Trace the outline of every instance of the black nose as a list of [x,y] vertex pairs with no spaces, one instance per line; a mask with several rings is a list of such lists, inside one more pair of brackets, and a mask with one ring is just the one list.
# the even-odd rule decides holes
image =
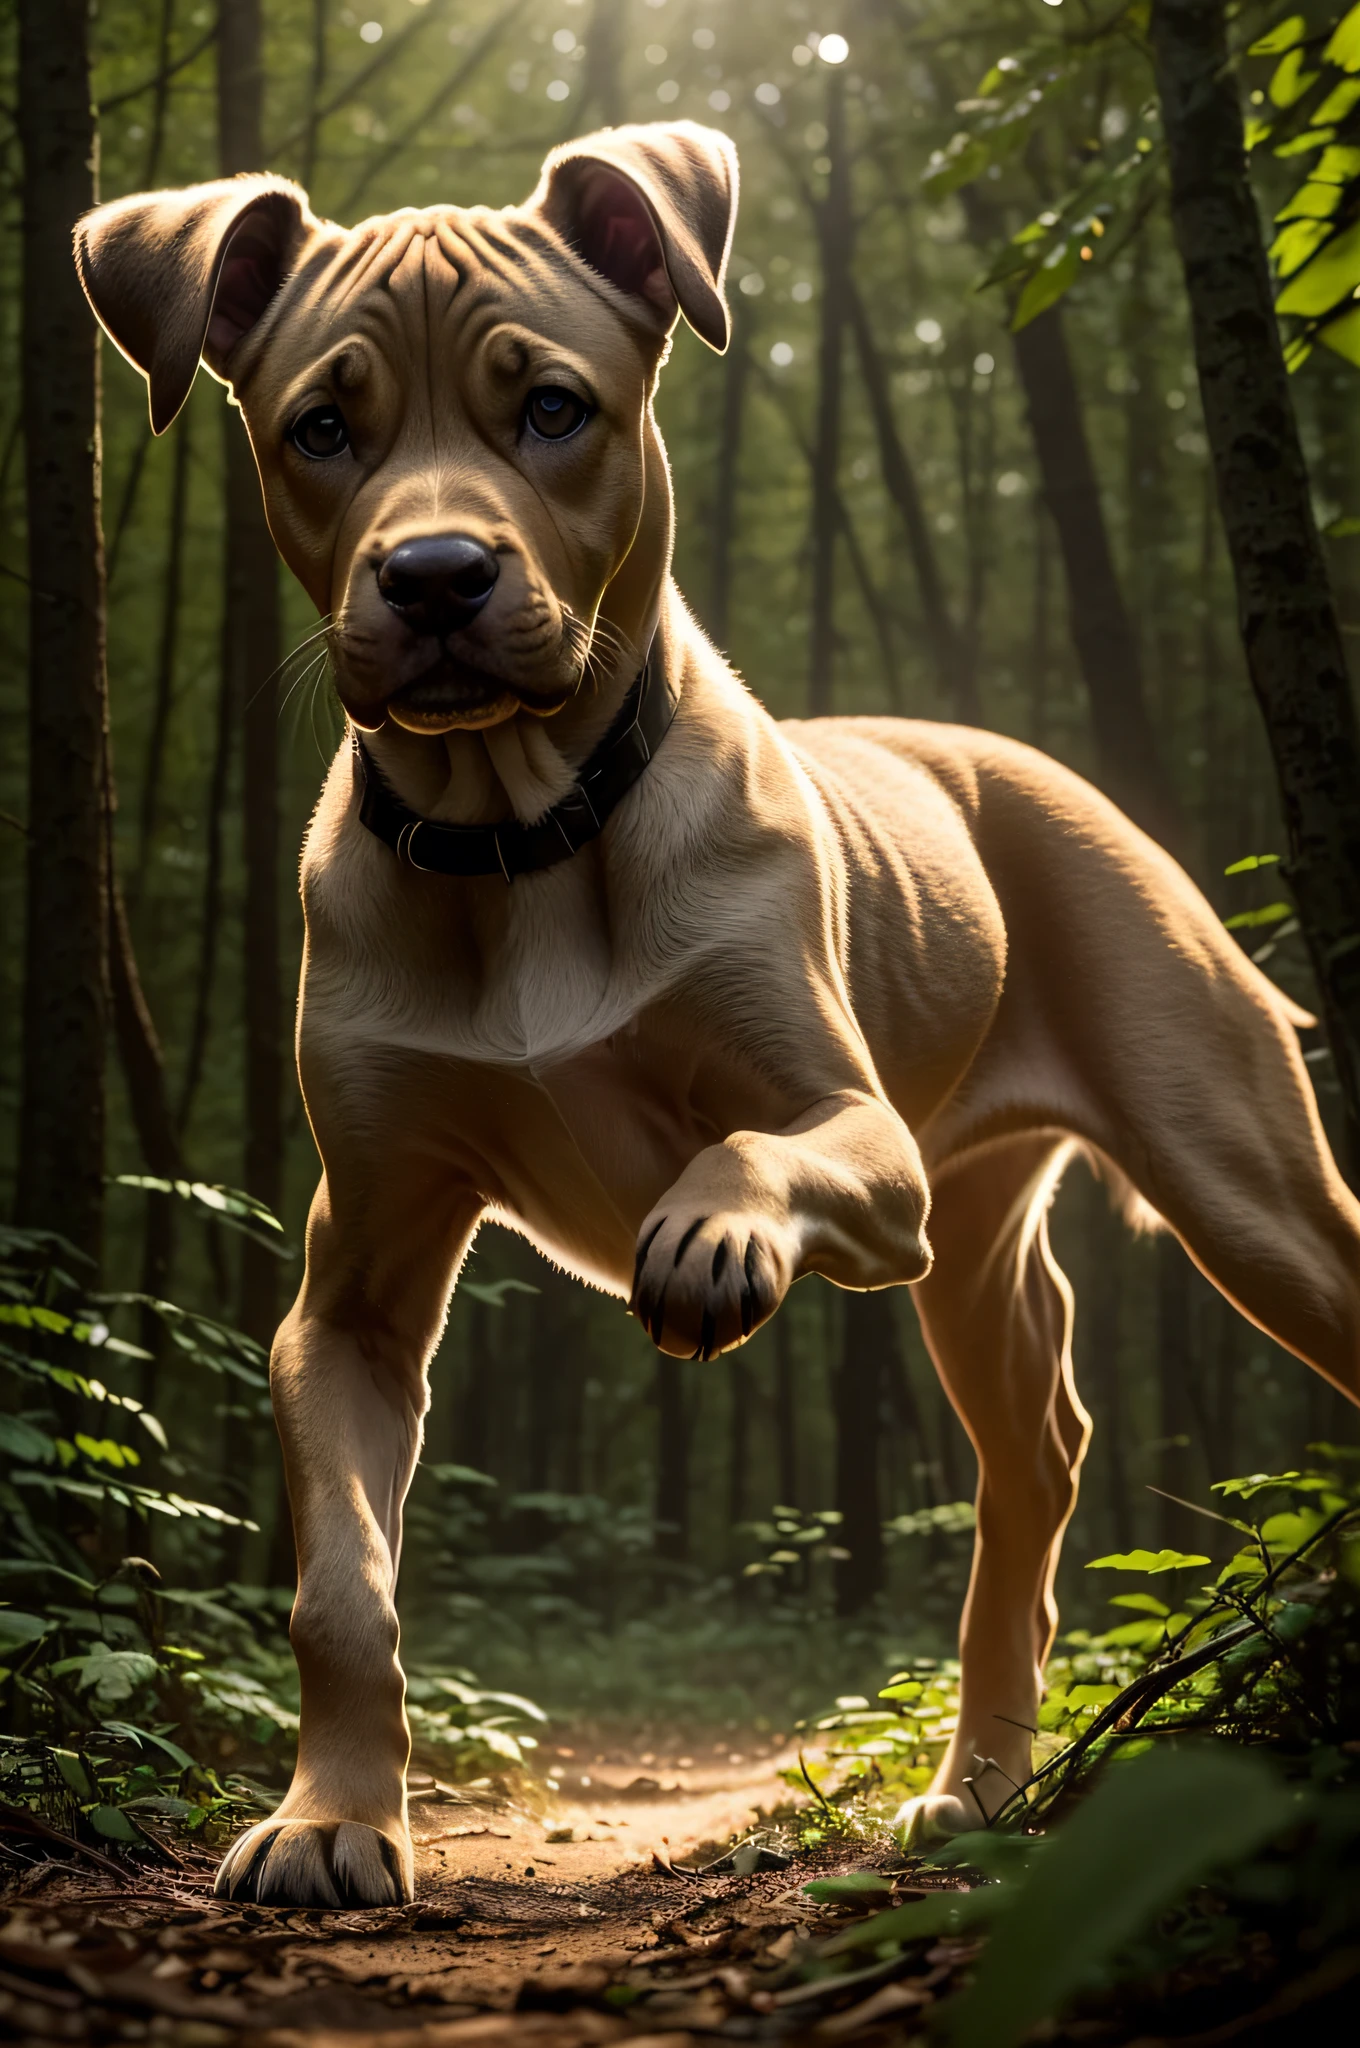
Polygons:
[[379,590],[388,604],[418,633],[440,636],[467,626],[487,602],[499,576],[499,564],[495,555],[471,536],[453,534],[422,537],[399,545],[380,566],[377,577]]

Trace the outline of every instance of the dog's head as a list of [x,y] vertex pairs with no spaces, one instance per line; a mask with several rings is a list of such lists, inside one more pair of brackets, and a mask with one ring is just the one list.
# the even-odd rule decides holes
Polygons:
[[[552,152],[533,196],[519,209],[408,208],[347,230],[314,218],[300,189],[277,177],[251,176],[117,201],[85,217],[76,231],[77,264],[89,300],[111,339],[148,380],[153,429],[163,433],[185,402],[200,361],[230,387],[246,418],[276,545],[321,612],[333,614],[332,644],[341,699],[358,724],[436,732],[497,724],[522,709],[548,716],[579,689],[605,592],[659,579],[670,537],[666,469],[649,410],[656,374],[679,315],[719,352],[729,336],[723,282],[736,204],[736,153],[720,133],[679,123],[611,130]],[[630,563],[641,528],[650,530],[660,562]]]

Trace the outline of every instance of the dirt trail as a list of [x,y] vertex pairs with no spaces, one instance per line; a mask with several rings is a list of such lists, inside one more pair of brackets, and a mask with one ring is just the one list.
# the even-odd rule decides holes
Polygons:
[[474,1791],[449,1800],[428,1777],[413,1773],[411,1814],[419,1884],[457,1876],[473,1878],[542,1877],[557,1885],[600,1881],[637,1868],[651,1868],[654,1850],[673,1861],[693,1859],[700,1851],[749,1831],[763,1816],[789,1804],[794,1796],[780,1772],[797,1767],[798,1748],[780,1739],[749,1738],[738,1748],[708,1744],[660,1755],[638,1745],[606,1743],[582,1736],[546,1747],[541,1765],[557,1788],[529,1804],[483,1805]]
[[800,1889],[810,1875],[870,1862],[843,1849],[750,1874],[677,1872],[705,1849],[723,1846],[791,1796],[779,1769],[797,1760],[788,1744],[747,1739],[741,1747],[664,1755],[576,1739],[540,1751],[541,1768],[557,1782],[513,1801],[488,1788],[453,1788],[413,1779],[418,1898],[411,1908],[332,1912],[243,1907],[212,1899],[209,1858],[166,1871],[142,1867],[122,1885],[76,1861],[36,1864],[11,1880],[0,1906],[0,2039],[167,2043],[181,2048],[333,2048],[380,2040],[391,2048],[480,2048],[502,2042],[534,2048],[609,2048],[613,2042],[676,2048],[714,2037],[800,2041],[834,2007],[866,2006],[863,2015],[839,2011],[842,2035],[872,2041],[881,2020],[922,2011],[951,1965],[938,1955],[930,1978],[828,1990],[805,1982],[799,1960],[827,1918]]

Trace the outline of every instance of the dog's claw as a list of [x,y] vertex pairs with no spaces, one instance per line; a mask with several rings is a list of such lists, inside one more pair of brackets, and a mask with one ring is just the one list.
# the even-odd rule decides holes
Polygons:
[[673,1267],[678,1268],[685,1254],[697,1233],[703,1228],[707,1218],[701,1215],[689,1225],[678,1242],[673,1259]]
[[635,1257],[632,1292],[633,1300],[636,1304],[639,1283],[646,1258],[652,1243],[664,1225],[666,1219],[663,1215],[639,1242]]
[[333,1909],[400,1904],[411,1897],[411,1877],[395,1844],[378,1829],[359,1822],[284,1821],[264,1823],[232,1845],[219,1870],[215,1888],[218,1896],[265,1905],[319,1906]]

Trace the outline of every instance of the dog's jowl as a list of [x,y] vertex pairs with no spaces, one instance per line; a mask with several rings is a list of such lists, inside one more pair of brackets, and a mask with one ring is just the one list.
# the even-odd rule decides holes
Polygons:
[[171,424],[203,359],[245,414],[277,547],[322,614],[349,732],[329,772],[302,861],[307,934],[298,1030],[300,1076],[325,1171],[309,1219],[306,1278],[273,1348],[272,1387],[297,1537],[302,1726],[296,1777],[279,1811],[233,1846],[218,1888],[269,1903],[385,1902],[410,1895],[405,1716],[394,1599],[403,1500],[419,1448],[429,1359],[472,1236],[494,1217],[630,1307],[663,1351],[705,1361],[745,1341],[807,1272],[856,1290],[911,1283],[932,1357],[977,1449],[981,1478],[958,1729],[933,1788],[904,1815],[916,1840],[978,1824],[1027,1773],[1042,1668],[1056,1621],[1051,1585],[1089,1429],[1071,1374],[1072,1294],[1049,1249],[1045,1213],[1067,1160],[1082,1149],[1132,1209],[1162,1222],[1239,1310],[1354,1397],[1360,1389],[1360,1212],[1330,1159],[1294,1034],[1302,1015],[1246,961],[1184,873],[1097,792],[1040,754],[981,731],[880,718],[774,723],[693,622],[669,574],[674,509],[651,399],[678,319],[721,351],[737,163],[723,136],[686,124],[616,129],[555,152],[522,208],[405,210],[347,229],[314,218],[300,189],[252,176],[115,202],[81,223],[77,262],[95,314],[149,384],[153,425]]

